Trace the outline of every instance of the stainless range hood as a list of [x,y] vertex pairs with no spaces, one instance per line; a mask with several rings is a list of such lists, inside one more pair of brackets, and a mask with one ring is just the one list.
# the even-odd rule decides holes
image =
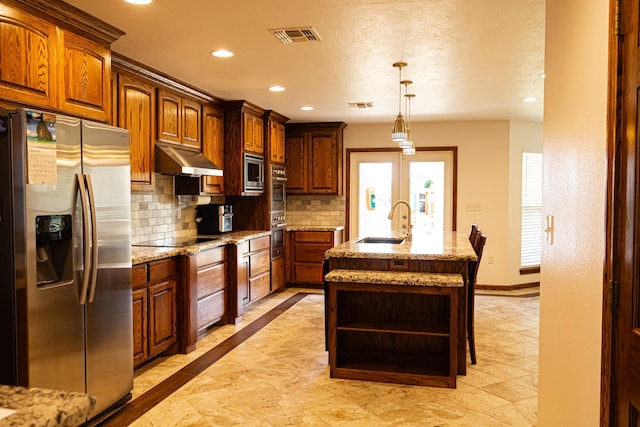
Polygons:
[[224,171],[203,155],[198,149],[158,141],[155,145],[155,172],[168,175],[177,175],[197,177],[205,175],[208,176],[222,176]]

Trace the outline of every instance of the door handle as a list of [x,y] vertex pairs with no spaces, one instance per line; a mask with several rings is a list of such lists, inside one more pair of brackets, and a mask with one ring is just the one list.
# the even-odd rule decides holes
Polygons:
[[80,174],[76,174],[78,189],[80,196],[82,215],[82,225],[83,233],[82,237],[83,247],[83,267],[82,282],[79,293],[79,301],[82,306],[87,303],[87,293],[90,275],[87,271],[90,266],[91,259],[90,236],[89,207],[88,205],[86,188],[83,176]]
[[89,303],[93,302],[95,295],[97,279],[98,255],[98,246],[97,223],[95,196],[92,185],[90,175],[85,175],[85,179],[88,192],[90,209],[91,225],[91,239],[92,243],[91,252],[91,262],[89,286],[89,292],[88,301]]

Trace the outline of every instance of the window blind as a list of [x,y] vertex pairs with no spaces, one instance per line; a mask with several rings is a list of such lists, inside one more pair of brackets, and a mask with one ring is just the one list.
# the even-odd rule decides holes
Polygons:
[[527,152],[523,152],[522,159],[522,205],[521,238],[521,267],[539,266],[541,258],[542,230],[543,225],[542,216],[542,153]]

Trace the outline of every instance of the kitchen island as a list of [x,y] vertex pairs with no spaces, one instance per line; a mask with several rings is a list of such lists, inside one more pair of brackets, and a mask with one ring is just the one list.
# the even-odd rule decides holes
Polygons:
[[[328,347],[333,376],[366,378],[374,370],[379,380],[448,386],[452,384],[451,373],[466,374],[466,298],[468,278],[468,263],[478,259],[465,233],[444,232],[432,235],[414,235],[412,240],[382,238],[356,239],[344,243],[325,252],[327,274],[326,278]],[[414,372],[418,375],[409,380],[398,379],[398,370],[403,377]],[[420,379],[421,375],[427,377],[426,381]]]

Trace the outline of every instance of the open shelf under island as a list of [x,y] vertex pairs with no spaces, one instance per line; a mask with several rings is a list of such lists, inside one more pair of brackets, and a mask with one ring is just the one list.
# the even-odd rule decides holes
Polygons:
[[465,233],[446,232],[437,235],[414,236],[413,240],[400,243],[362,243],[360,239],[351,240],[327,251],[325,268],[327,344],[332,377],[448,387],[456,387],[456,374],[466,374],[466,288],[469,262],[477,259]]

